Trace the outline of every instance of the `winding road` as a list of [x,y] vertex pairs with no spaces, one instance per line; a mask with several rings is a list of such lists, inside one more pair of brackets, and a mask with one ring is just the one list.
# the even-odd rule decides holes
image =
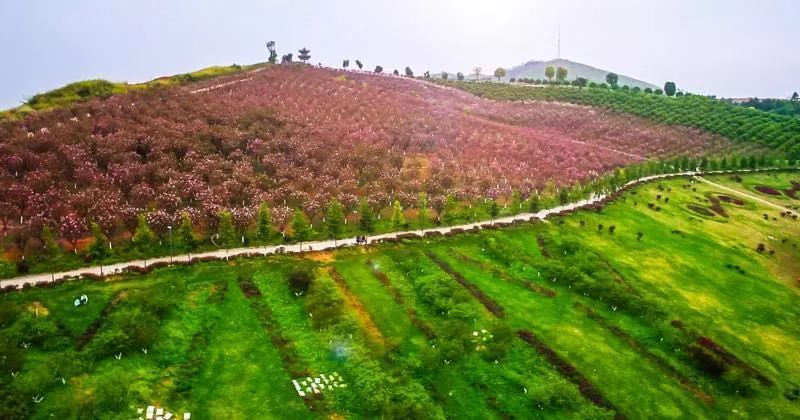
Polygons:
[[[0,287],[15,285],[21,288],[25,283],[34,284],[49,282],[63,278],[76,279],[83,274],[98,275],[106,275],[120,272],[127,267],[133,266],[145,268],[153,263],[187,262],[194,258],[213,257],[222,259],[244,254],[258,254],[266,256],[277,253],[295,253],[326,250],[344,246],[356,246],[355,237],[333,240],[315,241],[292,244],[246,247],[154,258],[130,261],[108,265],[86,267],[64,272],[33,274],[0,280]],[[647,176],[628,182],[622,188],[663,178],[679,176],[693,176],[717,188],[728,190],[765,204],[787,211],[792,211],[775,204],[739,191],[728,188],[704,179],[699,175],[707,175],[775,170],[779,168],[767,168],[751,170],[706,171],[690,171]],[[608,194],[601,194],[585,199],[533,213],[524,213],[495,219],[494,223],[506,224],[516,221],[530,221],[534,219],[542,220],[551,215],[598,203],[606,198]],[[466,224],[420,230],[400,231],[367,236],[367,241],[371,243],[405,234],[413,234],[420,235],[424,232],[437,232],[444,234],[457,230],[468,230],[476,227],[480,228],[490,222],[482,221]]]

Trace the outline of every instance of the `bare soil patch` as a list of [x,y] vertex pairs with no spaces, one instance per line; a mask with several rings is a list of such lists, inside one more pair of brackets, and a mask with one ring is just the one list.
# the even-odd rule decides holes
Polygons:
[[309,252],[304,254],[305,258],[311,259],[311,260],[323,263],[327,263],[335,261],[335,256],[333,252],[327,251],[317,251],[313,252]]
[[717,214],[723,217],[729,217],[723,206],[721,204],[721,200],[717,198],[712,196],[713,197],[709,197],[711,204],[710,208],[713,211]]
[[755,186],[755,190],[763,194],[774,196],[780,196],[781,192],[771,187],[762,185],[757,185],[759,186]]
[[792,186],[793,187],[783,190],[784,194],[793,199],[797,199],[798,198],[797,193],[800,192],[800,182],[799,182],[792,180],[790,182]]
[[744,205],[744,201],[740,199],[726,195],[722,194],[719,194],[718,197],[719,200],[726,203],[733,204],[740,206]]
[[689,204],[687,207],[693,212],[703,216],[709,217],[713,217],[715,214],[707,208],[705,207],[693,204]]

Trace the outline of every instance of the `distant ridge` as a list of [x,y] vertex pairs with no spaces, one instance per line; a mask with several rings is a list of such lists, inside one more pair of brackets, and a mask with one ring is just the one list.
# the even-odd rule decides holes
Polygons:
[[[594,67],[584,64],[564,59],[556,59],[548,61],[539,61],[533,60],[510,69],[507,74],[507,78],[522,78],[545,79],[545,70],[547,66],[564,67],[568,69],[568,80],[573,80],[579,77],[583,77],[590,82],[601,83],[605,83],[606,76],[610,71]],[[660,87],[650,83],[617,73],[619,86],[627,85],[631,87],[639,87],[642,89],[648,88],[655,89]]]

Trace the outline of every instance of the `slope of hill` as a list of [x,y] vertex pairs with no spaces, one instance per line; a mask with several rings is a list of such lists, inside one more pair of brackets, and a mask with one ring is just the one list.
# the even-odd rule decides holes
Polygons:
[[[545,79],[545,70],[547,66],[560,67],[564,67],[568,69],[568,80],[573,80],[581,76],[591,82],[600,83],[605,83],[607,74],[611,71],[596,68],[588,65],[564,59],[555,59],[548,61],[531,61],[512,68],[508,71],[507,78],[518,78]],[[627,85],[631,87],[635,87],[656,89],[658,86],[620,74],[618,74],[619,78],[618,85],[621,86]]]
[[520,101],[530,100],[580,104],[605,108],[628,114],[637,115],[659,123],[694,127],[732,139],[762,145],[774,150],[775,154],[788,156],[793,159],[800,159],[800,119],[739,106],[723,101],[696,95],[676,97],[621,90],[597,88],[579,89],[567,87],[540,87],[514,86],[510,84],[447,82],[448,86],[458,87],[474,94],[493,99]]
[[95,98],[106,98],[113,95],[141,89],[162,87],[190,83],[251,70],[262,67],[263,63],[244,66],[234,64],[230,66],[212,66],[188,73],[184,73],[171,76],[160,77],[146,82],[130,84],[125,82],[115,82],[99,79],[74,82],[60,88],[34,95],[22,105],[8,110],[0,111],[0,121],[21,117],[36,111],[44,111],[85,101]]
[[45,226],[65,240],[66,249],[74,249],[95,221],[117,244],[129,244],[129,233],[139,229],[137,216],[146,214],[146,222],[162,238],[186,211],[205,242],[225,214],[230,214],[237,229],[245,235],[254,224],[258,205],[268,202],[276,228],[288,228],[295,208],[319,224],[327,204],[337,199],[351,215],[362,197],[378,213],[398,200],[403,208],[415,207],[419,193],[427,192],[429,206],[442,212],[449,197],[474,204],[497,198],[555,197],[557,186],[574,185],[582,191],[603,185],[588,182],[621,166],[669,157],[747,153],[752,144],[737,143],[693,129],[656,124],[641,118],[587,107],[550,103],[515,103],[490,101],[458,90],[415,79],[294,66],[268,66],[263,71],[224,77],[193,84],[137,91],[30,115],[23,120],[0,123],[0,223],[13,234],[5,236],[7,246],[19,255],[40,252]]

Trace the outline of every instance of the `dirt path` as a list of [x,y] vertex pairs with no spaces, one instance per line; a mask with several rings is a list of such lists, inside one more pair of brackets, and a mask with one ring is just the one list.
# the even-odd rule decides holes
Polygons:
[[700,176],[694,177],[700,181],[718,188],[761,203],[785,212],[793,213],[794,211],[790,209],[761,198],[736,189],[730,188],[714,182],[708,180]]

